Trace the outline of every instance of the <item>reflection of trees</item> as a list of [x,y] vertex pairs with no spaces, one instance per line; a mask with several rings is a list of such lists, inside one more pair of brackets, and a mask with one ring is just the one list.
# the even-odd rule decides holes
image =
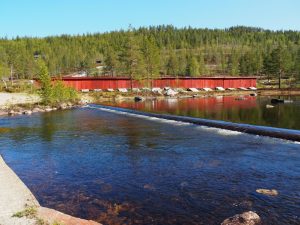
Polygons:
[[41,124],[40,137],[45,141],[52,141],[54,135],[57,129],[55,121],[55,116],[52,115],[52,113],[45,113],[41,114]]

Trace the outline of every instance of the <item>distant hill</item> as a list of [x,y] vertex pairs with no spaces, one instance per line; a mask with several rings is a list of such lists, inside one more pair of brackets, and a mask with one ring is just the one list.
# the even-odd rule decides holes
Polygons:
[[[90,76],[101,75],[124,75],[133,76],[138,79],[140,75],[153,77],[167,75],[187,76],[216,75],[239,75],[243,76],[264,75],[276,77],[279,71],[289,77],[300,75],[300,31],[273,31],[252,27],[238,26],[225,29],[201,29],[189,27],[183,28],[178,28],[168,25],[161,26],[145,27],[111,32],[80,35],[65,35],[41,38],[19,37],[12,40],[0,39],[0,77],[9,74],[12,67],[14,77],[31,78],[37,73],[36,60],[43,59],[47,64],[52,75],[59,75],[68,74],[78,71],[86,71]],[[101,64],[104,69],[100,71],[97,68],[96,62]]]

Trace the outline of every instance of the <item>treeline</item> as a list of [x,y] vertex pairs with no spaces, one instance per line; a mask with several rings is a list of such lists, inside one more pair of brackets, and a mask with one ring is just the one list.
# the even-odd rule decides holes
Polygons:
[[[118,76],[128,76],[134,79],[151,78],[168,75],[181,76],[201,76],[226,75],[239,76],[265,75],[271,77],[285,76],[300,78],[300,32],[294,31],[273,31],[248,27],[234,27],[227,29],[198,29],[189,27],[180,29],[170,26],[159,26],[145,28],[122,30],[114,32],[80,35],[74,36],[66,35],[42,38],[15,38],[11,40],[4,38],[0,40],[0,76],[8,76],[12,72],[14,77],[21,78],[34,78],[38,72],[36,60],[41,57],[45,62],[52,76],[63,75],[79,71],[85,71],[91,76],[101,75]],[[96,67],[100,61],[102,66],[97,69]]]

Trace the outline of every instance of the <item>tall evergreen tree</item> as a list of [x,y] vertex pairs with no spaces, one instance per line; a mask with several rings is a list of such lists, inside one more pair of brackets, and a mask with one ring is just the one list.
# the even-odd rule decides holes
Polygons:
[[112,75],[110,76],[115,76],[117,71],[118,65],[118,57],[116,53],[111,47],[112,46],[108,46],[105,52],[106,56],[104,60],[105,65],[104,69],[104,73],[107,74]]
[[231,55],[229,56],[228,65],[228,70],[230,75],[234,76],[239,75],[239,60],[238,55],[236,51],[233,51]]
[[131,90],[133,87],[133,81],[136,80],[142,79],[145,72],[144,71],[144,64],[140,48],[138,44],[138,42],[134,35],[133,31],[130,30],[124,46],[123,52],[121,56],[121,59],[123,63],[124,69],[124,74],[129,76],[131,83]]
[[152,85],[153,87],[152,80],[155,78],[159,77],[160,57],[160,52],[158,46],[157,46],[153,37],[144,37],[142,47],[142,53],[143,53],[145,69],[147,74],[147,79],[148,87],[149,85],[152,89]]
[[166,67],[167,71],[168,76],[169,75],[173,75],[177,76],[178,74],[178,69],[179,71],[178,66],[178,59],[174,51],[171,51],[168,59]]
[[200,75],[200,69],[199,64],[196,57],[192,55],[188,58],[187,73],[190,76],[195,77]]

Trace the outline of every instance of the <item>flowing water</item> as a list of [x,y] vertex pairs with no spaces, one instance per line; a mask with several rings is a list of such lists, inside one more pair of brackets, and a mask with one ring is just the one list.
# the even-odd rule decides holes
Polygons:
[[[297,143],[218,129],[159,119],[113,113],[94,108],[83,108],[72,110],[46,113],[29,116],[8,117],[0,119],[0,153],[8,163],[32,191],[42,205],[53,208],[75,216],[94,220],[108,224],[219,224],[226,218],[248,210],[256,211],[261,217],[264,224],[300,224],[300,145]],[[280,195],[274,197],[266,196],[256,193],[257,188],[277,189]]]

